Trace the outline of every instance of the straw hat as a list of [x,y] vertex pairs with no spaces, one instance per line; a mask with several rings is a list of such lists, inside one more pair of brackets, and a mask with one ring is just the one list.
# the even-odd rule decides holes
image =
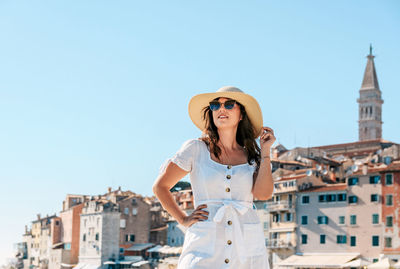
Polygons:
[[254,137],[257,138],[260,134],[262,129],[263,121],[261,109],[256,99],[237,88],[232,86],[224,86],[219,89],[215,92],[211,93],[205,93],[196,95],[191,98],[188,108],[190,117],[194,124],[202,131],[205,129],[205,122],[202,117],[203,115],[202,111],[205,107],[209,106],[209,102],[216,98],[223,97],[233,99],[237,101],[244,106],[247,114],[254,128]]

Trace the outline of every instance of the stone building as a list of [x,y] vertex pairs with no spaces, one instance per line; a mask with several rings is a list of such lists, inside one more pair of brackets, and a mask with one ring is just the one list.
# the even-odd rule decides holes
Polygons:
[[296,238],[297,236],[296,253],[311,253],[320,252],[333,254],[347,251],[347,246],[346,242],[347,232],[346,222],[347,196],[346,184],[327,184],[324,186],[319,186],[301,190],[299,191],[296,204],[296,211],[297,215],[296,222],[298,226]]
[[52,240],[51,242],[51,222],[53,218],[56,218],[56,215],[48,216],[41,218],[40,214],[37,215],[37,220],[33,221],[30,233],[31,239],[31,243],[29,256],[30,262],[29,260],[29,265],[39,268],[47,269],[49,264],[50,252]]
[[390,258],[400,260],[400,159],[391,163],[386,167],[380,170],[382,190],[382,217],[381,219],[383,227],[382,249],[384,250],[381,252]]
[[85,202],[80,219],[80,237],[79,262],[76,268],[81,268],[84,266],[88,266],[94,268],[106,268],[108,266],[103,263],[110,260],[118,260],[120,252],[119,245],[120,219],[120,214],[118,205],[110,201],[98,198],[99,199],[93,199],[89,202]]
[[324,184],[321,178],[314,173],[312,169],[302,169],[291,171],[290,170],[278,169],[273,173],[274,183],[274,193],[271,199],[266,202],[266,210],[269,214],[270,218],[270,225],[267,237],[267,247],[271,254],[272,262],[276,262],[286,258],[294,254],[298,243],[298,239],[296,233],[298,228],[298,224],[296,220],[297,216],[297,203],[298,199],[297,194],[299,190],[307,189],[313,186],[319,186]]
[[383,225],[381,220],[382,204],[382,189],[381,180],[378,167],[370,166],[364,164],[351,175],[347,178],[348,192],[347,220],[348,246],[348,250],[352,252],[357,252],[371,261],[378,258],[382,250],[382,237]]
[[119,206],[121,214],[120,237],[120,244],[126,245],[130,244],[143,243],[148,243],[149,239],[151,223],[150,210],[151,205],[150,205],[140,196],[133,194],[121,199],[117,202]]
[[49,269],[54,269],[63,267],[68,268],[78,264],[79,248],[80,222],[80,215],[85,201],[88,201],[89,196],[81,195],[68,194],[63,202],[62,212],[60,212],[60,217],[56,219],[59,223],[58,226],[56,221],[52,226],[52,231],[53,237],[52,248],[50,251]]

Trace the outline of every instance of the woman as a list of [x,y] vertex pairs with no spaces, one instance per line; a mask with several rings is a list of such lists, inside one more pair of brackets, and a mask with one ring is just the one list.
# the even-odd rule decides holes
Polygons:
[[[253,198],[267,200],[272,196],[273,188],[270,159],[270,149],[275,140],[272,128],[262,126],[262,114],[258,102],[251,96],[234,87],[228,86],[220,88],[217,92],[196,95],[189,101],[189,114],[194,124],[204,133],[200,139],[192,139],[185,142],[177,153],[167,162],[153,186],[153,191],[164,208],[176,219],[178,223],[186,227],[185,238],[182,250],[178,263],[178,269],[194,268],[199,269],[229,268],[242,269],[268,269],[269,267],[262,226],[253,205]],[[189,172],[193,194],[195,210],[188,216],[178,206],[170,192],[171,188]],[[260,148],[255,139],[260,136]]]

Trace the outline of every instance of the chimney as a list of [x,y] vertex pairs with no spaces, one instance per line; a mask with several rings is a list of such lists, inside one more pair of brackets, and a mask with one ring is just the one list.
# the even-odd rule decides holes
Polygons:
[[40,220],[41,219],[41,215],[39,214],[37,214],[37,219]]
[[111,193],[112,189],[111,187],[108,187],[108,193]]
[[118,190],[121,191],[121,186],[120,187],[119,185]]

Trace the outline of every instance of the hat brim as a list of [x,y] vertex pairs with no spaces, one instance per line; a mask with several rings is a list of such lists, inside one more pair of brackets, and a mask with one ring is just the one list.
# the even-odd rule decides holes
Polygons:
[[245,108],[247,114],[253,126],[254,138],[257,138],[261,133],[263,122],[262,112],[260,107],[256,99],[249,95],[245,93],[241,92],[215,92],[213,93],[205,93],[196,95],[192,97],[189,103],[188,107],[189,115],[193,123],[202,131],[206,128],[205,123],[202,117],[203,115],[202,111],[205,107],[209,106],[209,102],[216,98],[223,97],[233,99],[237,101],[242,104]]

